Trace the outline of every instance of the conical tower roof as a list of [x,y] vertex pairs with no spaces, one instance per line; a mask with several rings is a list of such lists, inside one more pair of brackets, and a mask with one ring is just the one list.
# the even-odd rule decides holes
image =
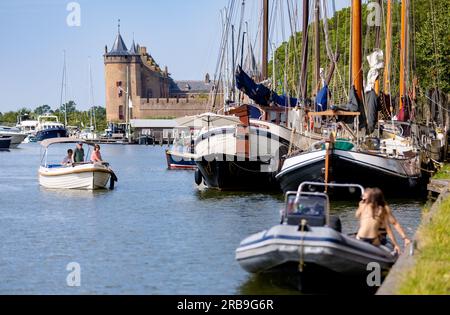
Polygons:
[[111,50],[107,55],[110,56],[124,56],[129,55],[129,53],[124,41],[120,33],[120,21],[119,19],[118,32],[115,41]]
[[133,55],[138,55],[138,50],[136,45],[134,39],[133,40],[129,53]]

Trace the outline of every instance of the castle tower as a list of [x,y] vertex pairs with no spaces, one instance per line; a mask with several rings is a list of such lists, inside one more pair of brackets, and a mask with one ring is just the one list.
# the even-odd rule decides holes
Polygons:
[[[118,33],[112,48],[109,52],[106,46],[105,49],[104,59],[105,69],[106,97],[106,104],[107,120],[110,122],[126,122],[128,113],[130,113],[130,120],[136,115],[134,106],[139,104],[140,100],[138,96],[140,93],[139,88],[141,85],[140,79],[141,65],[140,55],[136,53],[136,48],[133,41],[133,47],[129,52],[120,33],[120,23],[118,29]],[[133,108],[128,111],[127,106],[127,91],[129,85],[129,96],[133,104]]]
[[[115,123],[121,123],[125,122],[129,119],[140,119],[145,118],[145,105],[150,99],[169,98],[170,77],[167,68],[164,72],[156,62],[151,55],[147,52],[147,48],[135,44],[134,37],[130,50],[128,50],[120,33],[120,23],[118,29],[118,33],[112,48],[109,52],[105,46],[104,62],[105,66],[106,102],[107,121]],[[128,111],[127,104],[127,88],[129,87],[129,96],[132,102],[132,107]]]

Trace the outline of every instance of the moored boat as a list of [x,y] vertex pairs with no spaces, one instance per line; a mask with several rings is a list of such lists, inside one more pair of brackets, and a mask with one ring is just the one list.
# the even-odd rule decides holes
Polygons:
[[166,158],[168,166],[168,169],[173,170],[196,170],[197,168],[195,160],[195,154],[194,154],[187,152],[183,152],[171,150],[166,150]]
[[197,170],[196,160],[195,162],[196,155],[194,154],[195,150],[195,141],[200,131],[199,129],[195,129],[194,123],[195,125],[196,116],[188,116],[177,119],[177,126],[174,130],[174,139],[171,148],[165,151],[168,168],[170,170]]
[[8,150],[10,147],[11,141],[11,137],[7,137],[3,136],[5,137],[0,136],[0,150]]
[[67,130],[61,122],[60,124],[58,117],[49,115],[45,115],[43,116],[39,116],[38,120],[39,122],[37,129],[36,136],[36,141],[43,141],[47,139],[58,138],[63,138],[67,137]]
[[18,147],[27,137],[27,135],[20,132],[20,130],[16,128],[4,126],[0,126],[0,136],[6,137],[10,137],[11,139],[10,148],[14,149]]
[[60,144],[70,144],[83,143],[88,145],[92,145],[89,143],[78,139],[66,138],[61,138],[57,139],[49,139],[41,142],[44,152],[42,160],[43,162],[39,169],[39,182],[41,186],[51,189],[68,189],[91,190],[102,189],[107,187],[108,182],[110,182],[110,188],[114,188],[114,182],[117,181],[117,178],[107,162],[95,163],[90,162],[80,163],[72,163],[68,165],[57,163],[52,164],[48,162],[48,148],[53,145]]

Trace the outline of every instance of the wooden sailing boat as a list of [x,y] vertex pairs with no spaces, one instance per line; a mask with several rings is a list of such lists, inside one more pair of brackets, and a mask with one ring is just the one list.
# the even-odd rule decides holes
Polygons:
[[[238,123],[205,130],[197,140],[195,150],[198,169],[196,175],[197,184],[203,181],[208,187],[223,190],[279,190],[279,184],[274,177],[281,167],[281,157],[288,153],[291,143],[302,144],[302,139],[309,142],[303,146],[308,147],[310,139],[302,138],[299,134],[288,127],[287,110],[283,107],[275,107],[252,105],[242,105],[231,110],[226,114],[240,118]],[[263,14],[264,20],[263,27],[261,81],[268,79],[268,47],[269,25],[269,0],[263,0]],[[260,119],[252,118],[252,113],[256,110]],[[248,79],[245,73],[240,72],[244,78]]]
[[[281,171],[277,176],[282,188],[285,192],[294,190],[304,181],[317,181],[345,183],[350,182],[359,184],[365,187],[378,187],[387,192],[392,192],[401,194],[410,192],[410,188],[417,187],[421,175],[419,154],[412,144],[409,139],[382,139],[372,136],[367,136],[360,140],[360,129],[358,125],[354,130],[348,130],[351,136],[349,140],[338,140],[337,129],[351,129],[346,124],[338,123],[329,133],[329,137],[314,147],[308,152],[302,153],[287,159]],[[352,103],[362,104],[364,95],[363,84],[361,35],[362,31],[361,16],[361,0],[352,0],[352,23],[351,80],[353,87],[351,93],[353,97]],[[353,115],[356,123],[365,118],[359,118],[359,113],[341,112],[318,113],[322,116],[335,117]],[[402,14],[406,14],[406,2],[402,1]],[[406,34],[402,39],[402,47],[406,46]],[[406,26],[402,24],[402,35],[406,30]],[[404,77],[401,76],[402,86],[404,86]],[[406,54],[404,48],[401,54]],[[360,114],[365,114],[363,109]]]

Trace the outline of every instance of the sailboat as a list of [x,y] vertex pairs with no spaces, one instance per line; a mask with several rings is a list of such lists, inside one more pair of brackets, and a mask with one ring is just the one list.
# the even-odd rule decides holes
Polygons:
[[96,120],[95,113],[94,100],[94,96],[92,78],[92,72],[90,58],[89,60],[89,104],[91,108],[89,112],[90,125],[89,128],[82,130],[79,137],[82,139],[87,140],[95,140],[97,139],[96,128]]
[[[204,183],[207,187],[223,190],[279,190],[279,185],[275,178],[280,169],[285,155],[292,151],[307,147],[312,143],[321,138],[304,137],[299,130],[292,128],[292,124],[299,124],[300,119],[296,106],[297,100],[284,96],[279,96],[262,84],[258,84],[238,66],[233,82],[236,88],[253,100],[254,104],[226,103],[225,116],[232,116],[237,118],[239,122],[206,130],[197,138],[195,146],[196,162],[198,169],[196,175],[196,184]],[[263,0],[263,14],[262,67],[260,81],[268,80],[269,0]],[[234,90],[233,95],[238,94]]]
[[[59,118],[56,116],[48,114],[45,114],[38,117],[38,124],[36,130],[36,140],[40,142],[48,139],[57,138],[65,138],[68,134],[66,127],[68,125],[67,116],[67,108],[65,108],[64,113],[64,124],[60,123]],[[63,73],[61,91],[61,106],[62,108],[63,96],[66,95],[67,97],[67,75],[66,58],[66,54],[64,50],[64,58]],[[64,105],[67,106],[67,100]]]
[[[329,135],[321,144],[312,148],[307,152],[292,156],[286,160],[280,173],[276,176],[285,192],[295,189],[304,181],[339,182],[351,182],[367,187],[378,187],[389,193],[398,194],[411,193],[412,189],[418,187],[421,178],[420,155],[414,144],[412,137],[406,138],[399,137],[388,139],[382,137],[379,132],[378,136],[370,135],[362,139],[359,135],[360,130],[359,117],[365,115],[367,110],[361,110],[356,119],[359,123],[351,131],[346,124],[341,124],[341,129],[349,129],[350,137],[340,140],[336,130],[330,130]],[[353,84],[350,103],[356,105],[355,107],[362,107],[363,95],[362,61],[361,46],[361,0],[352,0],[352,67],[351,83]],[[338,118],[349,113],[344,112],[332,111],[318,115]],[[406,61],[406,36],[402,36],[401,53]],[[405,76],[400,75],[400,87],[404,86]],[[402,14],[406,14],[406,4],[402,1]],[[402,35],[407,31],[406,25],[402,22]],[[374,129],[376,121],[372,120],[373,126],[365,126]],[[405,63],[401,63],[401,71],[404,71]],[[402,98],[406,97],[405,90],[402,91]],[[361,122],[368,123],[361,117]],[[372,89],[369,93],[375,93]]]

